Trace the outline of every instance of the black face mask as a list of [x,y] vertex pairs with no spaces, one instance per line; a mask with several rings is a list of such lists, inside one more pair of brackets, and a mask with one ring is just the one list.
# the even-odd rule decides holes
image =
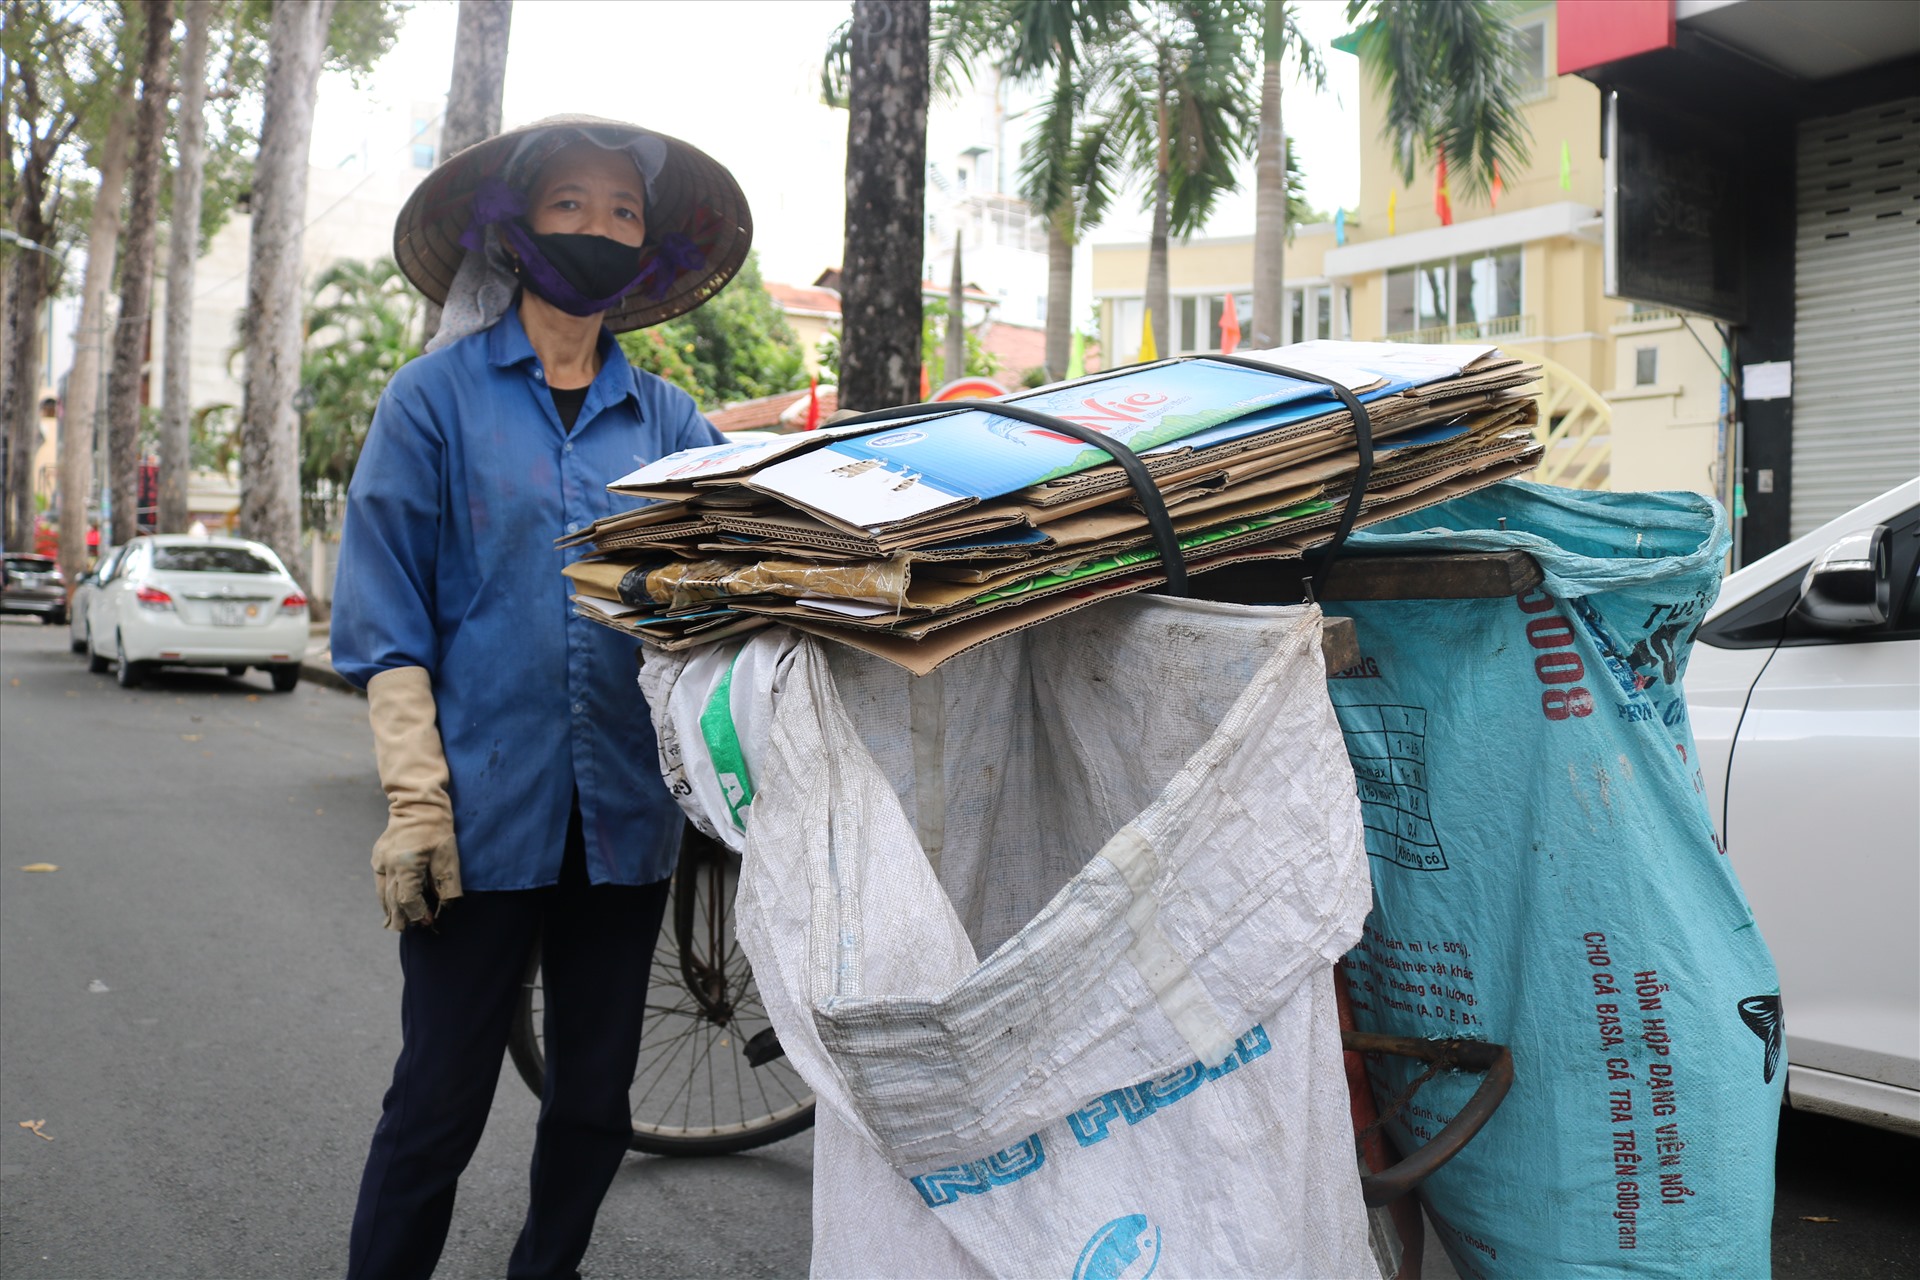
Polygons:
[[641,273],[640,249],[603,236],[587,234],[541,234],[528,231],[523,233],[537,254],[522,253],[522,278],[528,288],[552,304],[572,314],[589,315],[607,311],[637,284]]

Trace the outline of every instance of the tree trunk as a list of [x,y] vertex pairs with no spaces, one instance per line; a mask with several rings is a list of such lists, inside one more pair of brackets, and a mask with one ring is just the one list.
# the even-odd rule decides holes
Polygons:
[[[7,310],[5,316],[5,387],[0,399],[4,412],[6,463],[3,543],[8,550],[31,550],[34,522],[32,465],[39,438],[40,343],[39,324],[47,291],[49,258],[35,250],[17,247],[8,266]],[[50,228],[35,200],[17,221],[17,233],[37,244],[45,244]]]
[[162,533],[185,533],[189,519],[192,305],[206,149],[203,112],[210,0],[184,0],[183,15],[187,29],[180,65],[182,82],[176,139],[178,160],[175,172],[167,276],[162,417],[159,438],[159,457],[157,530]]
[[108,467],[112,498],[112,532],[115,545],[127,542],[138,534],[138,487],[142,376],[147,347],[153,264],[157,231],[160,170],[163,163],[166,114],[169,94],[172,0],[148,0],[143,6],[145,24],[139,103],[135,117],[127,230],[121,269],[120,303],[108,389]]
[[[1048,381],[1062,380],[1071,357],[1073,289],[1074,212],[1070,193],[1065,207],[1045,211],[1048,233],[1048,280],[1045,325],[1045,376]],[[1071,101],[1073,62],[1070,49],[1056,43],[1056,101]],[[1057,154],[1066,155],[1070,149],[1072,120],[1070,112],[1061,111],[1055,117]]]
[[[501,131],[503,87],[512,13],[512,0],[460,0],[451,80],[440,135],[440,157],[451,156]],[[437,304],[427,303],[422,342],[432,339],[439,325],[441,309]]]
[[1256,192],[1252,312],[1250,346],[1258,350],[1278,346],[1283,341],[1284,291],[1284,258],[1287,229],[1285,139],[1282,122],[1281,63],[1285,16],[1284,0],[1265,0],[1263,44],[1265,57],[1256,152]]
[[918,398],[921,358],[926,126],[929,85],[929,12],[926,0],[855,0],[851,41],[845,235],[842,262],[842,334],[839,403],[853,409],[868,410],[913,402]]
[[108,299],[112,284],[126,191],[133,108],[133,83],[130,77],[122,88],[92,161],[101,178],[91,217],[73,366],[69,375],[58,454],[60,504],[59,559],[68,584],[75,583],[87,565],[86,516],[94,485],[96,428],[101,405],[101,385],[111,347]]
[[[7,487],[5,481],[11,476],[10,463],[12,455],[11,430],[14,414],[14,399],[15,313],[12,303],[16,272],[10,261],[0,272],[0,548],[12,545],[8,540]],[[0,108],[0,116],[5,116],[4,108]]]
[[300,386],[302,345],[303,229],[315,95],[334,0],[274,0],[269,29],[269,57],[260,143],[253,185],[247,300],[249,323],[240,436],[242,473],[239,525],[241,535],[268,543],[296,576],[301,578],[298,425],[293,402]]
[[1048,381],[1064,379],[1071,356],[1073,288],[1073,242],[1062,230],[1065,214],[1058,214],[1048,219],[1047,312],[1045,326],[1045,375]]
[[965,318],[964,307],[964,286],[961,233],[956,229],[953,264],[948,296],[948,312],[945,328],[945,345],[943,381],[951,381],[965,376],[966,366]]
[[1153,210],[1148,267],[1145,290],[1145,305],[1151,316],[1151,327],[1158,356],[1163,359],[1174,354],[1168,343],[1170,302],[1168,266],[1168,240],[1170,185],[1170,147],[1167,93],[1163,79],[1157,110],[1158,136]]

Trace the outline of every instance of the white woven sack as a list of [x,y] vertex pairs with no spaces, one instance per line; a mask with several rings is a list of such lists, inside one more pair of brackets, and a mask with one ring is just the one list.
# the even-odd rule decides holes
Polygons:
[[[823,1276],[1361,1276],[1375,1274],[1359,1192],[1329,966],[1357,940],[1370,898],[1353,777],[1325,689],[1317,608],[1272,609],[1137,597],[1108,602],[960,657],[923,680],[847,649],[776,631],[723,651],[735,681],[722,702],[761,697],[772,710],[741,706],[741,751],[753,792],[737,911],[739,933],[782,1046],[818,1097],[813,1272]],[[687,659],[649,659],[643,678],[671,772],[702,773],[720,657],[695,672]],[[694,802],[696,820],[739,842],[729,814]]]

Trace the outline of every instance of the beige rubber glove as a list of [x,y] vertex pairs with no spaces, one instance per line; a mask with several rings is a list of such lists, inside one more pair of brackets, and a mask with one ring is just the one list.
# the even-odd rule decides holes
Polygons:
[[428,875],[441,904],[462,895],[451,805],[447,791],[449,772],[437,726],[437,710],[428,671],[418,666],[386,670],[369,679],[367,692],[379,777],[389,801],[389,824],[372,849],[372,866],[388,929],[403,931],[411,924],[434,919],[423,892]]

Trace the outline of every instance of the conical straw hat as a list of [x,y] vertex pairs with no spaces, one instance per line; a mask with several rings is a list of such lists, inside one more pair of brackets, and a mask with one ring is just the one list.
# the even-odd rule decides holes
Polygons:
[[699,149],[675,138],[633,125],[584,115],[554,116],[489,138],[445,159],[413,192],[401,211],[395,226],[394,258],[409,281],[433,302],[443,304],[466,251],[459,242],[469,226],[473,193],[485,180],[497,177],[516,190],[524,190],[546,159],[563,147],[581,138],[612,150],[633,150],[645,173],[657,161],[659,170],[648,179],[646,219],[649,242],[677,231],[705,248],[706,265],[682,272],[659,298],[632,293],[604,318],[615,333],[644,328],[693,310],[718,292],[743,265],[752,240],[752,218],[744,193],[728,170]]

